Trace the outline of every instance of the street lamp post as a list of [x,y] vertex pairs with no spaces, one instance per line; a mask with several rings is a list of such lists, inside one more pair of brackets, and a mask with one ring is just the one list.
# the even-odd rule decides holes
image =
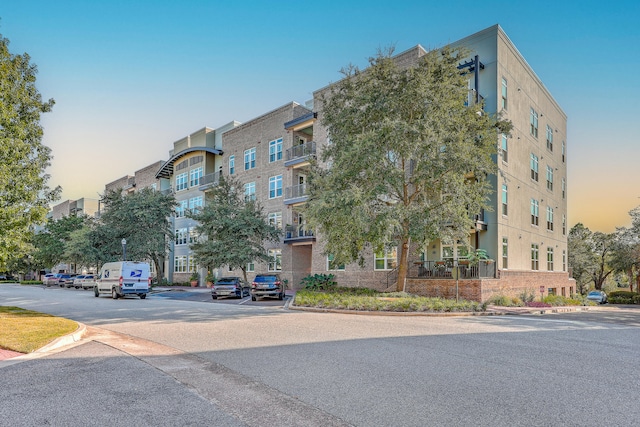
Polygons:
[[126,261],[126,244],[127,242],[125,238],[124,237],[121,241],[123,252],[123,261]]

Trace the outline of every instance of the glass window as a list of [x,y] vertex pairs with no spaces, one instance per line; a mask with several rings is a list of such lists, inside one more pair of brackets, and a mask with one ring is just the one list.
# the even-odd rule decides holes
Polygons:
[[535,154],[531,153],[530,157],[530,161],[531,179],[535,181],[538,181],[538,175],[539,171],[538,169],[539,165],[538,158]]
[[565,199],[566,195],[566,180],[563,176],[561,183],[562,198]]
[[188,243],[188,228],[180,228],[175,230],[175,245],[184,245]]
[[269,249],[268,252],[269,261],[268,264],[268,271],[281,271],[282,269],[281,263],[282,253],[281,249]]
[[251,262],[247,264],[247,268],[246,271],[249,272],[254,272],[255,270],[255,263],[253,262]]
[[198,236],[199,238],[197,231],[195,227],[191,227],[190,229],[189,227],[189,244],[198,242]]
[[547,250],[547,270],[549,271],[553,271],[554,269],[554,251],[553,247],[548,247]]
[[256,200],[256,189],[255,182],[251,182],[244,185],[244,188],[245,200]]
[[547,189],[551,191],[553,191],[553,176],[554,172],[552,167],[551,166],[547,166],[546,173],[546,181]]
[[508,162],[508,140],[507,135],[503,134],[501,136],[501,147],[502,159],[504,162]]
[[390,270],[395,268],[397,263],[397,247],[393,247],[386,251],[379,252],[375,254],[374,265],[374,270]]
[[566,216],[564,213],[562,216],[562,234],[565,235],[566,235]]
[[565,141],[562,141],[562,149],[561,147],[562,155],[562,160],[563,164],[565,162],[566,148]]
[[255,147],[244,151],[244,169],[247,170],[252,169],[256,167],[256,149]]
[[507,185],[503,183],[502,188],[502,215],[507,215],[508,213],[508,202]]
[[202,208],[203,204],[203,196],[198,196],[193,198],[189,199],[189,209],[193,211]]
[[269,162],[274,162],[282,159],[283,140],[284,139],[280,138],[269,142]]
[[566,261],[567,259],[566,254],[566,250],[563,250],[562,253],[562,271],[566,271]]
[[547,229],[551,231],[553,231],[553,214],[554,216],[553,208],[549,206],[548,205],[546,214],[547,216]]
[[531,224],[536,226],[539,225],[539,202],[535,199],[531,199]]
[[187,258],[186,254],[181,256],[175,256],[174,259],[174,272],[178,273],[187,272]]
[[203,175],[203,170],[202,166],[197,168],[193,169],[190,171],[189,180],[189,186],[192,187],[198,186]]
[[233,155],[232,154],[229,158],[229,175],[233,175],[235,172],[235,156]]
[[271,199],[282,196],[282,175],[277,175],[279,176],[270,177],[269,180],[269,198]]
[[536,138],[538,137],[538,114],[532,107],[530,110],[530,134]]
[[282,212],[274,212],[268,214],[268,224],[273,226],[279,229],[282,229]]
[[505,236],[502,239],[502,268],[507,270],[508,266],[508,240]]
[[187,200],[183,200],[178,202],[178,204],[176,208],[176,218],[180,218],[185,216],[186,212],[186,210],[188,207],[188,202]]
[[327,270],[330,271],[334,271],[341,270],[339,271],[345,270],[345,264],[338,264],[334,262],[334,256],[333,254],[329,254],[328,256],[327,254]]
[[191,272],[196,272],[197,268],[197,266],[196,261],[194,256],[189,256],[188,259],[188,271]]
[[546,128],[546,140],[547,148],[549,151],[553,151],[553,129],[550,127],[552,126],[547,125]]
[[177,175],[176,174],[176,179],[175,183],[176,187],[176,191],[178,191],[183,190],[188,188],[187,183],[187,173],[185,172]]
[[502,78],[501,92],[502,106],[503,109],[507,109],[507,93],[508,95],[507,88],[507,80],[504,78]]
[[532,244],[531,247],[531,266],[532,270],[538,270],[539,268],[539,248],[538,244]]

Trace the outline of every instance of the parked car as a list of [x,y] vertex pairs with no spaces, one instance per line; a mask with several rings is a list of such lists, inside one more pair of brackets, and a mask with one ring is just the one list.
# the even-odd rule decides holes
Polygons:
[[73,281],[75,277],[75,274],[65,274],[61,274],[61,275],[58,283],[60,287],[69,287],[73,286]]
[[587,300],[596,302],[599,304],[603,304],[607,303],[607,294],[603,291],[595,290],[590,292],[587,296]]
[[257,297],[263,297],[267,296],[272,297],[276,297],[280,300],[283,300],[285,293],[285,285],[278,274],[258,274],[254,279],[251,286],[251,297],[252,301],[256,301]]
[[59,281],[62,274],[60,273],[54,273],[56,274],[46,275],[43,279],[43,284],[48,287],[54,285],[59,285]]
[[223,277],[214,283],[211,288],[211,293],[214,300],[220,297],[232,297],[241,298],[250,295],[250,286],[243,280],[239,277]]
[[88,289],[92,289],[94,288],[96,284],[96,280],[97,276],[93,274],[86,274],[88,275],[84,275],[81,279],[76,278],[74,282],[74,286],[78,287],[76,288],[81,288],[85,290]]

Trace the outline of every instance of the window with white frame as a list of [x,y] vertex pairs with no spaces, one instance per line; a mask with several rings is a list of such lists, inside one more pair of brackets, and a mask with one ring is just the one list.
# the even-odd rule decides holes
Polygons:
[[507,135],[503,134],[501,134],[501,148],[502,158],[503,162],[508,162],[508,140]]
[[282,212],[273,212],[268,214],[268,224],[273,226],[278,229],[282,229]]
[[195,243],[199,240],[199,236],[196,227],[190,227],[189,230],[189,239],[188,243],[190,244]]
[[255,270],[255,263],[253,262],[251,262],[247,264],[246,272],[254,272]]
[[185,255],[181,255],[179,256],[175,256],[174,259],[174,272],[179,273],[187,272],[187,256]]
[[277,139],[269,142],[269,162],[274,162],[282,159],[283,141],[284,140],[281,138]]
[[538,200],[534,199],[531,199],[531,224],[537,226],[539,225],[539,204]]
[[230,156],[229,157],[229,175],[233,175],[235,172],[235,157],[236,156],[232,155]]
[[244,170],[248,170],[252,169],[256,167],[256,148],[254,147],[252,148],[244,151]]
[[562,234],[565,235],[566,235],[566,216],[564,213],[562,216]]
[[188,272],[190,272],[192,273],[197,271],[197,265],[196,263],[195,256],[189,256],[188,259]]
[[175,245],[184,245],[188,243],[188,228],[179,228],[175,230]]
[[537,244],[532,244],[531,247],[531,269],[534,270],[538,270],[539,268],[539,245]]
[[269,259],[268,266],[268,271],[272,272],[277,271],[281,271],[282,269],[281,263],[282,253],[281,249],[269,249],[267,254]]
[[502,268],[507,270],[508,266],[508,238],[504,237],[502,239]]
[[190,175],[189,182],[189,186],[192,187],[198,186],[203,175],[203,167],[199,167],[194,169],[190,170],[189,177]]
[[469,250],[467,246],[458,241],[455,247],[453,245],[445,244],[442,245],[442,260],[447,262],[447,264],[454,265],[454,260],[467,259],[469,255]]
[[530,110],[530,134],[536,138],[538,137],[538,114],[532,107]]
[[547,270],[549,271],[553,271],[554,269],[554,251],[553,247],[547,247]]
[[256,200],[256,187],[255,182],[252,182],[244,184],[244,190],[245,200]]
[[345,264],[339,264],[334,261],[334,256],[333,254],[329,254],[328,256],[327,254],[327,270],[330,271],[344,271],[345,269]]
[[546,125],[546,142],[547,148],[549,151],[553,151],[553,130],[550,125]]
[[566,260],[567,262],[566,250],[563,250],[562,253],[562,271],[566,271]]
[[554,212],[552,207],[548,206],[547,207],[546,213],[547,225],[547,230],[553,231],[553,220]]
[[203,196],[198,196],[189,199],[189,208],[191,211],[195,211],[200,210],[203,206]]
[[508,213],[508,192],[507,194],[508,189],[506,184],[502,184],[502,215],[506,216]]
[[180,218],[185,216],[186,214],[186,210],[188,207],[188,201],[186,200],[181,200],[183,201],[179,201],[175,211],[176,213],[176,218]]
[[501,103],[502,109],[507,109],[507,97],[508,93],[507,88],[507,80],[504,78],[502,78],[501,85]]
[[539,165],[538,156],[532,153],[531,152],[530,159],[530,165],[531,179],[535,181],[538,181],[539,173]]
[[561,181],[561,186],[562,198],[565,199],[566,195],[566,178],[563,177]]
[[274,176],[269,178],[269,199],[277,198],[282,196],[282,175],[277,175],[279,176]]
[[186,171],[177,175],[176,176],[175,184],[176,186],[176,191],[180,191],[188,188],[187,175]]
[[377,252],[374,256],[374,270],[391,270],[395,268],[397,264],[397,247],[393,247],[383,251]]
[[566,148],[565,141],[562,141],[561,150],[562,157],[561,155],[562,160],[563,164],[565,162]]
[[548,190],[553,191],[553,179],[554,171],[552,167],[547,165],[546,172],[546,185]]

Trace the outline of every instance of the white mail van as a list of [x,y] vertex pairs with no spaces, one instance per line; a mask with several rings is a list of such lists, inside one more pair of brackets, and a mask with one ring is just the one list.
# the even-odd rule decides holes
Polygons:
[[94,290],[95,297],[99,297],[102,294],[109,294],[115,299],[128,295],[138,295],[141,299],[145,299],[150,290],[151,279],[149,264],[145,262],[124,261],[105,263],[101,269]]

